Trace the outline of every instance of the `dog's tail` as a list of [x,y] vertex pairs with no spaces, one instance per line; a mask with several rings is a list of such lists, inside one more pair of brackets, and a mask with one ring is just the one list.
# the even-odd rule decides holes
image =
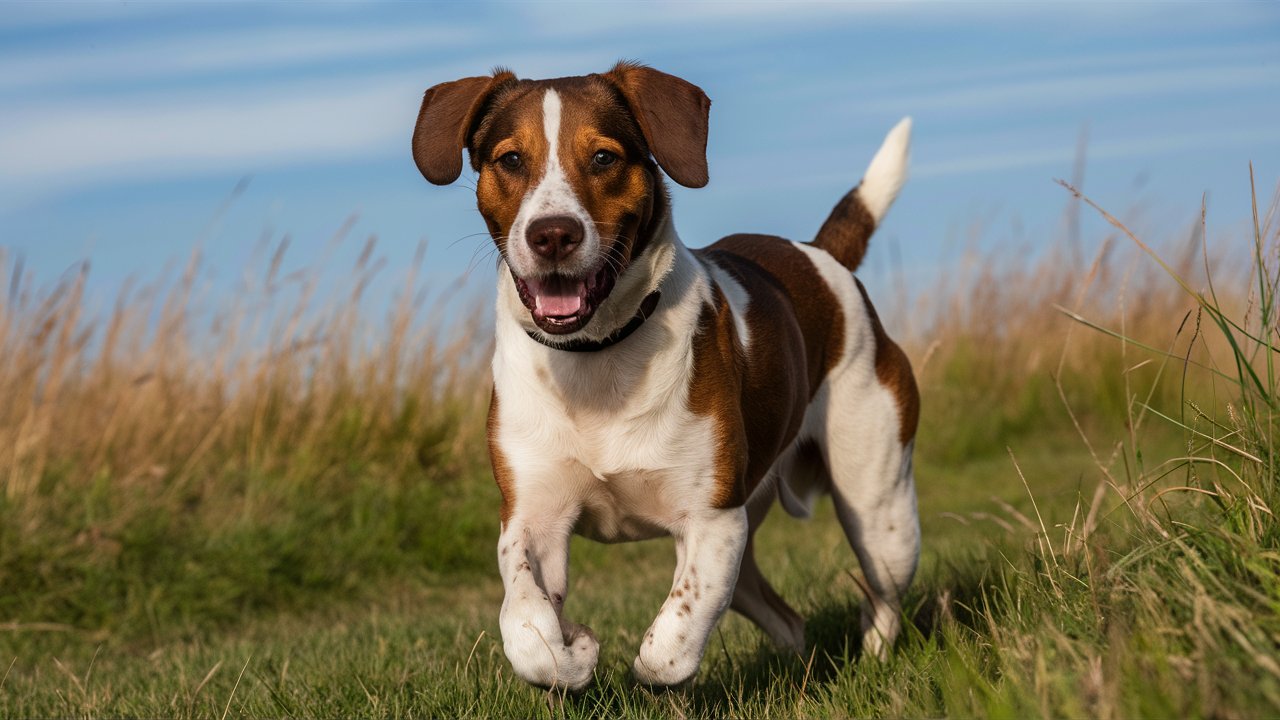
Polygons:
[[907,177],[912,120],[908,117],[900,121],[887,135],[881,147],[872,160],[860,184],[842,198],[836,205],[816,236],[813,245],[828,252],[852,272],[858,267],[866,253],[870,237],[894,201]]

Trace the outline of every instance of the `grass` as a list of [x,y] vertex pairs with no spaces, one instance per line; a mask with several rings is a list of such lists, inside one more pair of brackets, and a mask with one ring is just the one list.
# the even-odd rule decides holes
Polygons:
[[229,307],[208,313],[195,281],[197,261],[173,284],[124,292],[112,311],[95,318],[80,269],[44,292],[11,263],[0,299],[0,558],[0,716],[512,716],[759,717],[936,716],[1253,717],[1280,714],[1280,535],[1272,510],[1276,505],[1274,343],[1279,240],[1273,212],[1256,219],[1247,254],[1231,248],[1212,263],[1198,232],[1139,264],[1123,248],[1151,249],[1119,221],[1093,263],[1077,267],[1052,254],[1025,264],[985,256],[906,314],[930,319],[906,339],[926,400],[917,458],[925,558],[907,605],[908,630],[884,665],[857,655],[858,570],[828,506],[804,524],[776,512],[761,532],[758,551],[764,572],[808,620],[809,657],[779,654],[746,621],[731,615],[722,622],[694,685],[667,693],[636,686],[626,676],[633,650],[666,591],[674,558],[670,541],[606,547],[575,539],[569,614],[596,629],[604,646],[596,684],[578,698],[547,695],[513,678],[495,626],[502,593],[492,559],[497,500],[482,452],[486,340],[433,327],[442,310],[411,272],[384,324],[370,331],[361,299],[376,267],[371,246],[332,305],[319,301],[315,270],[282,275],[283,247]]
[[251,280],[229,308],[207,315],[195,286],[196,260],[171,288],[126,289],[107,318],[87,318],[83,266],[50,291],[37,293],[15,267],[0,322],[0,395],[10,401],[0,406],[0,511],[5,519],[0,528],[0,617],[86,628],[106,637],[192,633],[257,611],[300,606],[330,594],[347,595],[379,577],[404,571],[449,572],[487,565],[490,525],[483,498],[456,488],[483,473],[484,458],[472,449],[482,435],[475,421],[486,398],[476,339],[469,336],[444,337],[431,326],[414,328],[416,279],[410,272],[398,301],[375,339],[363,336],[361,297],[374,273],[371,244],[338,300],[328,307],[315,301],[315,271],[279,279],[283,243],[260,282]]

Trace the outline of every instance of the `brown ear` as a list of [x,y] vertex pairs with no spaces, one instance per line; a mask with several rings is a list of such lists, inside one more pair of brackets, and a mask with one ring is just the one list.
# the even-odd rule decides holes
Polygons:
[[709,180],[706,155],[710,101],[700,88],[678,77],[632,63],[620,62],[605,77],[620,90],[636,119],[655,159],[671,179],[686,187],[696,188],[705,186]]
[[488,98],[500,85],[515,80],[515,75],[506,71],[498,71],[491,77],[470,77],[433,86],[425,92],[414,133],[412,144],[414,160],[423,176],[433,184],[446,185],[456,180],[462,171],[462,154],[481,109]]

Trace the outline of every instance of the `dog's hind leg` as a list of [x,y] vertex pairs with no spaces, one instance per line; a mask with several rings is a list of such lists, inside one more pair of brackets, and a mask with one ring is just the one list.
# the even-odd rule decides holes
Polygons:
[[861,625],[863,651],[884,660],[901,627],[901,601],[914,576],[921,548],[912,463],[913,439],[903,443],[900,436],[896,400],[888,389],[877,383],[857,383],[846,377],[833,383],[825,443],[827,463],[832,478],[831,491],[837,516],[860,563],[866,583]]
[[748,515],[750,534],[744,553],[730,607],[750,620],[762,629],[777,646],[793,650],[800,654],[804,653],[804,621],[775,591],[761,573],[753,554],[755,533],[774,503],[776,492],[771,488],[761,488],[749,502]]

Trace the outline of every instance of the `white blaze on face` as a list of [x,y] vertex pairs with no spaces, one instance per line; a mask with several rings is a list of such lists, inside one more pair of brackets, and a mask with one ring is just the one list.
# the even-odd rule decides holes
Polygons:
[[517,275],[526,278],[535,278],[545,275],[547,271],[528,246],[526,239],[527,228],[533,222],[543,217],[570,216],[580,221],[585,231],[582,243],[569,259],[561,263],[557,272],[567,275],[581,276],[595,270],[599,264],[600,238],[592,220],[569,182],[562,163],[560,142],[561,128],[561,98],[555,90],[549,88],[545,93],[542,104],[544,133],[547,143],[547,156],[541,177],[524,199],[512,225],[507,246],[508,262]]

